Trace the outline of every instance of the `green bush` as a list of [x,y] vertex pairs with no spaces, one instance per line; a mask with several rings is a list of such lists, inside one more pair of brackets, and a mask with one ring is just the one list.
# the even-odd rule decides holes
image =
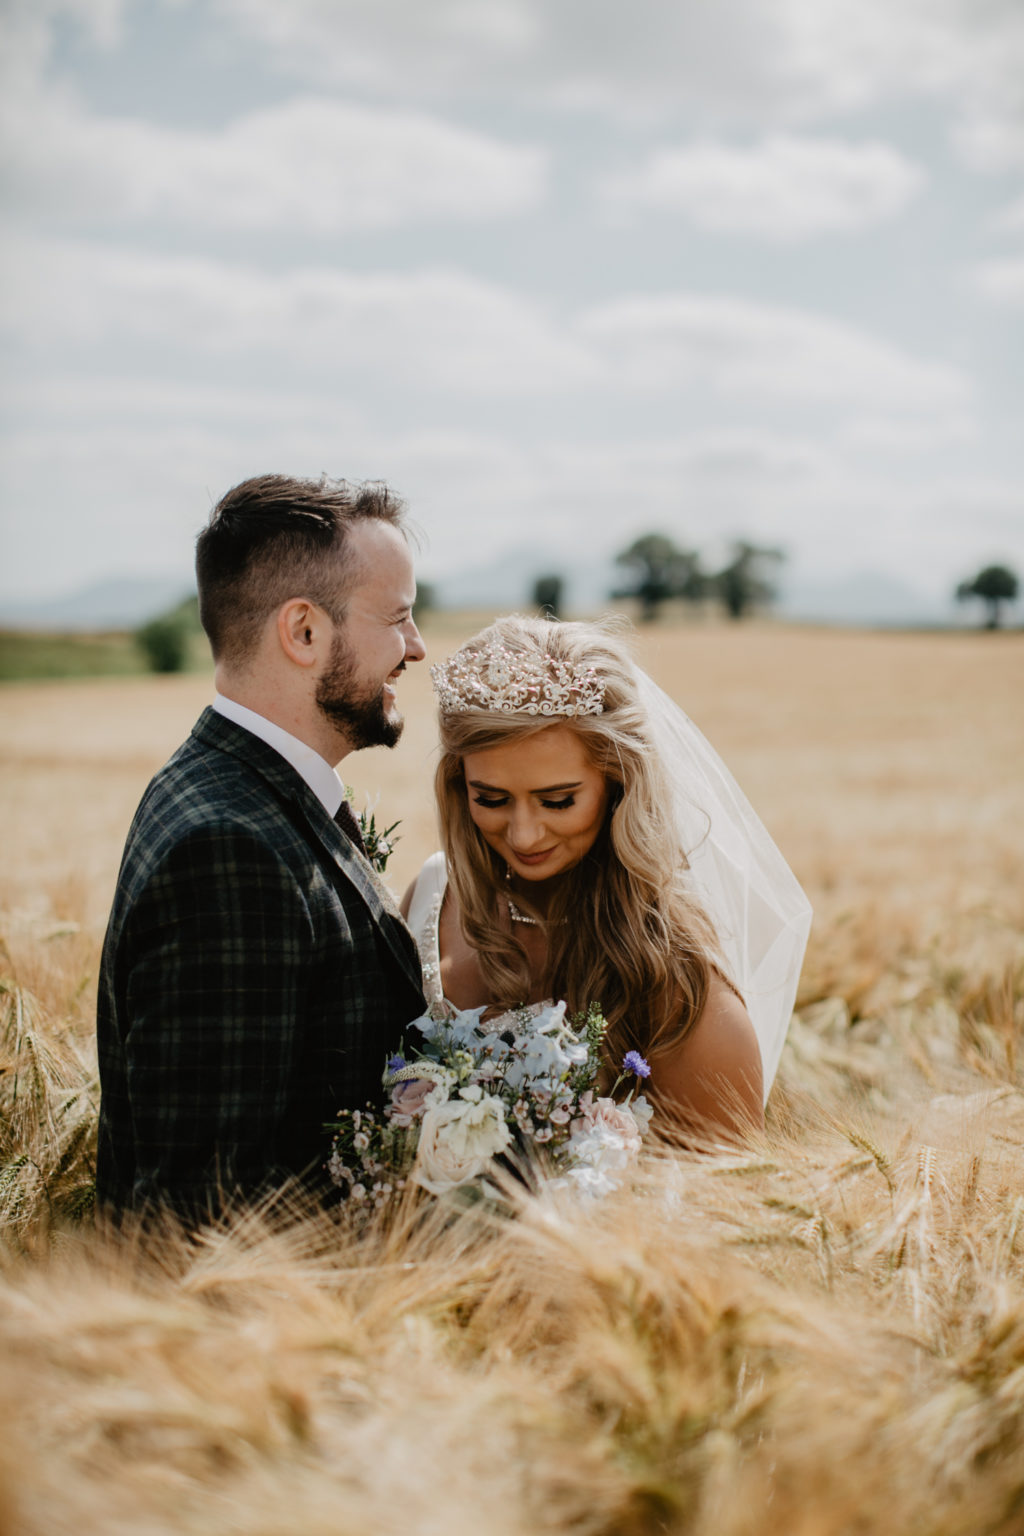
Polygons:
[[189,598],[174,608],[153,618],[135,632],[135,640],[145,656],[151,670],[158,673],[176,673],[185,670],[189,663],[193,637],[199,629],[197,599]]

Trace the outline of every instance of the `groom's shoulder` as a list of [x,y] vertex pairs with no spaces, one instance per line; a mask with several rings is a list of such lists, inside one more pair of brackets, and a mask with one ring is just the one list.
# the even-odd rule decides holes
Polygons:
[[231,806],[241,800],[265,798],[267,791],[266,779],[258,764],[268,749],[258,739],[206,709],[188,737],[150,781],[142,804],[179,805],[185,813],[207,806]]
[[259,740],[207,710],[188,737],[150,782],[137,809],[128,842],[154,851],[193,834],[247,832],[257,836],[272,830],[278,839],[289,821],[284,806],[293,771]]

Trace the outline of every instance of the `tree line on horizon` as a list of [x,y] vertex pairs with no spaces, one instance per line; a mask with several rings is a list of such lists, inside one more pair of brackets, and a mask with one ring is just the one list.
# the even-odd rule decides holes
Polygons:
[[[784,550],[740,540],[733,542],[729,559],[719,570],[707,571],[699,551],[682,548],[666,534],[654,532],[640,535],[614,557],[616,565],[623,569],[623,581],[608,594],[613,600],[630,599],[638,601],[641,622],[654,622],[666,602],[677,600],[696,605],[711,600],[720,602],[731,619],[739,621],[752,611],[770,606],[777,598],[777,572],[785,558]],[[553,573],[538,577],[533,588],[533,604],[552,617],[560,617],[564,586],[562,576]]]
[[[698,551],[682,549],[663,533],[642,534],[615,557],[615,563],[625,569],[625,583],[610,592],[611,599],[632,598],[639,603],[641,621],[655,621],[664,604],[673,599],[695,604],[717,599],[731,619],[739,620],[752,612],[770,607],[777,597],[777,575],[786,553],[780,548],[755,545],[745,540],[734,541],[729,561],[718,571],[706,571]],[[1014,603],[1021,589],[1018,577],[1007,565],[993,564],[981,568],[974,577],[960,582],[954,591],[957,601],[981,600],[985,605],[985,629],[1001,628],[1004,604]],[[559,574],[546,574],[535,579],[532,596],[534,605],[550,617],[561,616],[564,581]]]
[[[623,574],[623,582],[609,593],[610,598],[636,600],[642,622],[653,622],[669,600],[694,604],[719,601],[729,618],[737,622],[753,612],[770,607],[777,597],[778,572],[786,556],[782,549],[739,540],[733,543],[728,561],[717,570],[706,570],[698,551],[682,548],[665,533],[648,533],[637,537],[614,557]],[[198,599],[193,595],[136,629],[135,640],[153,673],[173,673],[187,670],[199,632]],[[995,564],[982,567],[973,578],[960,582],[954,594],[959,602],[975,600],[985,603],[985,629],[1001,627],[1004,605],[1015,601],[1021,589],[1018,577],[1008,566]],[[562,617],[565,580],[559,573],[545,573],[535,579],[532,594],[533,605],[550,618]],[[426,612],[438,605],[432,583],[422,582],[419,588],[417,608]]]

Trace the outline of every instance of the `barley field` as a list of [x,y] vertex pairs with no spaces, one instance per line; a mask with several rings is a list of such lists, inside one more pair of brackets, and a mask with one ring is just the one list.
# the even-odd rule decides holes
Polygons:
[[[697,624],[639,635],[637,657],[688,710],[725,757],[808,890],[816,915],[797,1006],[762,1140],[728,1157],[653,1151],[626,1190],[582,1211],[555,1194],[525,1201],[514,1220],[442,1209],[369,1232],[255,1211],[195,1237],[115,1238],[93,1226],[89,1197],[96,1100],[91,1017],[99,948],[125,830],[146,780],[184,736],[210,694],[209,678],[119,678],[0,686],[0,1534],[351,1536],[368,1533],[743,1536],[1020,1536],[1024,1518],[1024,634],[890,634]],[[348,759],[345,776],[402,834],[388,874],[400,890],[435,844],[430,799],[434,719],[424,667],[402,680],[408,728],[399,749]],[[439,616],[425,638],[436,658],[469,632]]]

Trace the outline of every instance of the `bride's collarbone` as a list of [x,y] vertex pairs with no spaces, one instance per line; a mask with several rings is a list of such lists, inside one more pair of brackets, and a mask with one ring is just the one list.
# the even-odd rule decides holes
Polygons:
[[[470,944],[463,933],[454,901],[446,900],[441,911],[438,929],[438,947],[442,993],[457,1008],[471,1008],[490,1003],[478,953]],[[551,993],[545,983],[546,943],[542,929],[524,927],[523,931],[516,931],[515,936],[525,950],[530,967],[531,981],[529,996],[521,1001],[531,1004],[544,1002]]]

